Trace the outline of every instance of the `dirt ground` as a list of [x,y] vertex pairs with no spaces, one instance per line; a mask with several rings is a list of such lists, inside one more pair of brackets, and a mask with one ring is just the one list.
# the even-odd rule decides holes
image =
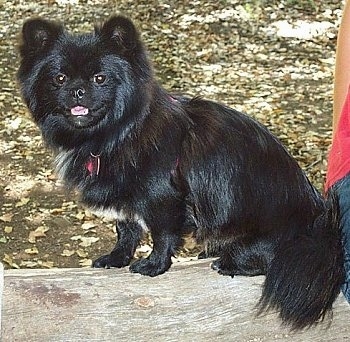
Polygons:
[[[115,243],[114,224],[95,217],[78,202],[76,194],[66,192],[53,173],[51,153],[43,145],[39,134],[20,98],[15,75],[18,64],[18,37],[24,20],[35,15],[64,22],[71,30],[86,31],[112,14],[120,12],[134,19],[150,51],[157,76],[167,89],[217,100],[254,116],[265,124],[283,141],[318,188],[322,189],[325,174],[327,153],[331,140],[332,75],[337,28],[339,24],[342,3],[338,1],[287,0],[283,1],[254,0],[250,1],[182,1],[77,1],[4,1],[0,3],[0,258],[7,268],[38,268],[90,266],[93,259],[109,251]],[[179,257],[194,257],[199,251],[192,240]],[[146,240],[137,251],[138,256],[147,254],[152,246]]]

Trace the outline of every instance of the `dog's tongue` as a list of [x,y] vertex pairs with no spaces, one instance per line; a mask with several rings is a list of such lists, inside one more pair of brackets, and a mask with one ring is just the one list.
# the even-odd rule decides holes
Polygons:
[[71,114],[76,116],[80,116],[87,115],[89,111],[89,109],[85,107],[81,106],[76,106],[72,108],[71,109]]

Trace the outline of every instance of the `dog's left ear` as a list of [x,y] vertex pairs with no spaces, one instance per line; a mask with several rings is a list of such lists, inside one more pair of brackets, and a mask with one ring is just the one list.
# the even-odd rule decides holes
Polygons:
[[140,41],[139,34],[136,28],[131,20],[123,16],[113,16],[104,23],[101,28],[96,28],[95,30],[106,42],[106,40],[110,42],[118,48],[124,50],[121,52],[131,52],[136,49],[142,45]]

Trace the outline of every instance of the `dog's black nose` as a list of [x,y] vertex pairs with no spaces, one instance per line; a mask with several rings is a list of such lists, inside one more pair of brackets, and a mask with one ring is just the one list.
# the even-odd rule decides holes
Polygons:
[[82,98],[85,93],[85,89],[83,88],[80,88],[72,90],[72,96],[77,99],[78,99]]

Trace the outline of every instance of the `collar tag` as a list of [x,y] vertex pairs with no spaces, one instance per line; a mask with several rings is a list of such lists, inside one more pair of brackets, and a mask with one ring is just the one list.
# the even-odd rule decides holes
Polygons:
[[100,155],[95,155],[92,153],[90,153],[90,156],[85,166],[88,171],[90,176],[94,175],[98,176],[100,171]]

